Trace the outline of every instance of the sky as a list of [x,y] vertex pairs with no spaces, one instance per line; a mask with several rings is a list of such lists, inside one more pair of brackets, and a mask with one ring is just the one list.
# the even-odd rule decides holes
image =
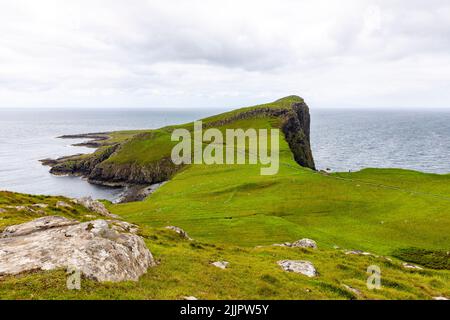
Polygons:
[[0,0],[0,108],[39,107],[190,108],[194,107],[211,108],[238,107],[271,101],[287,95],[301,95],[311,107],[324,108],[450,108],[450,0],[440,0],[214,0],[107,1],[95,0]]

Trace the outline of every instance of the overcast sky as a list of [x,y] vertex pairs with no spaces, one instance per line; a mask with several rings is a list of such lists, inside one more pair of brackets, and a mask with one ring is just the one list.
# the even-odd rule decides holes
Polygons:
[[58,0],[0,0],[0,107],[225,107],[249,105],[272,100],[291,94],[302,95],[312,107],[450,108],[450,0],[238,0],[184,0],[134,1]]

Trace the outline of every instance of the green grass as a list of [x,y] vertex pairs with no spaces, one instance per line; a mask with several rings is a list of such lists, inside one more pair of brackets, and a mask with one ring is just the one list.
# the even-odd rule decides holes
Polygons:
[[[44,216],[63,216],[67,218],[74,219],[81,221],[88,221],[99,217],[99,215],[89,211],[82,206],[71,202],[70,199],[63,197],[56,197],[40,195],[36,196],[3,191],[0,191],[0,232],[7,226],[23,223]],[[57,201],[62,201],[70,205],[72,207],[57,207]],[[42,207],[34,206],[37,204],[46,205],[46,207]]]
[[[150,269],[138,282],[110,283],[101,284],[87,279],[82,280],[80,292],[66,289],[66,276],[64,270],[58,271],[30,273],[14,277],[7,277],[0,281],[0,297],[4,299],[181,299],[185,296],[194,296],[200,299],[355,299],[429,299],[434,296],[449,295],[450,272],[429,270],[419,271],[405,271],[397,260],[391,262],[382,257],[349,256],[340,250],[329,249],[310,250],[273,247],[255,248],[245,248],[229,245],[217,245],[210,242],[195,241],[191,242],[182,239],[174,233],[164,229],[144,228],[141,234],[154,255],[159,261],[159,266]],[[282,271],[276,262],[285,259],[308,260],[313,262],[320,275],[313,279],[300,275]],[[376,264],[382,268],[382,289],[373,291],[366,288],[367,267]],[[222,270],[210,265],[210,262],[224,260],[231,262],[228,269]],[[356,294],[345,288],[344,285],[360,290],[360,294]]]
[[[32,273],[0,280],[0,297],[27,299],[179,299],[192,295],[202,299],[429,299],[436,296],[450,296],[450,272],[448,268],[448,252],[450,245],[450,175],[438,175],[398,169],[368,169],[353,173],[324,174],[300,167],[295,161],[284,137],[280,137],[280,172],[273,176],[260,176],[260,165],[187,165],[167,183],[144,201],[119,205],[107,204],[111,212],[141,226],[146,243],[160,264],[153,268],[136,283],[100,284],[84,279],[81,292],[65,290],[65,274],[61,271]],[[192,128],[192,124],[154,130],[114,133],[116,139],[125,142],[118,153],[106,161],[121,163],[137,162],[143,164],[158,160],[169,155],[173,144],[169,142],[171,130],[178,127]],[[275,262],[287,259],[310,260],[316,267],[320,275],[313,279],[282,271]],[[279,118],[258,118],[231,122],[219,128],[279,128]],[[13,201],[55,203],[57,198],[0,193],[0,209]],[[275,243],[292,242],[307,237],[318,242],[319,251],[271,247]],[[367,268],[371,265],[378,265],[382,271],[382,290],[371,291],[366,288]],[[180,226],[196,241],[185,241],[163,227],[169,225]],[[293,102],[302,101],[297,97],[289,97],[263,107],[286,108]],[[18,214],[14,217],[9,216],[0,220],[0,226],[35,218]],[[255,106],[205,119],[205,123],[223,120],[240,112],[261,106]],[[221,270],[211,266],[210,261],[225,260],[230,262],[230,269]],[[402,260],[422,265],[425,270],[409,270],[402,267]],[[345,249],[370,251],[374,256],[345,255]],[[344,284],[360,291],[360,296],[347,289]],[[84,216],[85,211],[61,213]],[[391,261],[383,256],[394,257]]]

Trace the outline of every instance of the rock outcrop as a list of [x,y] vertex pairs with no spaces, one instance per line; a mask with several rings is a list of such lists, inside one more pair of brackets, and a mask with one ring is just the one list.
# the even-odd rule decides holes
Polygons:
[[178,234],[183,238],[187,240],[192,241],[193,239],[189,236],[187,232],[180,228],[175,226],[167,226],[166,229],[173,231]]
[[95,200],[90,197],[82,197],[84,198],[77,199],[73,199],[72,202],[83,206],[89,210],[103,216],[116,219],[119,216],[110,213],[108,209],[104,206],[104,204],[97,200]]
[[311,278],[317,276],[317,272],[314,266],[311,262],[307,261],[289,260],[283,260],[277,262],[279,266],[281,266],[284,271],[290,272],[299,273]]
[[281,247],[298,248],[303,248],[316,249],[318,248],[317,243],[313,240],[305,238],[303,239],[302,239],[292,243],[288,242],[286,242],[282,244],[274,244],[273,246]]
[[146,272],[148,268],[156,264],[151,253],[146,246],[142,238],[133,233],[128,233],[124,230],[136,230],[133,226],[121,221],[112,221],[98,220],[82,223],[62,217],[48,216],[24,224],[7,227],[0,235],[0,275],[16,275],[27,271],[42,270],[66,269],[79,270],[85,277],[99,281],[110,281],[114,282],[131,280],[136,281]]
[[228,267],[229,263],[230,262],[224,261],[217,261],[210,264],[218,268],[222,269],[226,269]]
[[293,243],[292,243],[291,247],[299,247],[304,248],[317,249],[317,243],[313,240],[305,238],[297,241]]

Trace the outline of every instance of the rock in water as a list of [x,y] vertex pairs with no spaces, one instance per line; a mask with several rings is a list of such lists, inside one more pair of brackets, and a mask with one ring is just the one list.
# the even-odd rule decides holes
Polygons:
[[309,277],[313,277],[317,276],[317,272],[315,268],[311,262],[307,261],[285,260],[284,260],[276,262],[283,268],[283,270],[290,272],[299,273]]
[[14,275],[33,270],[52,270],[62,268],[73,268],[80,271],[88,278],[99,281],[110,281],[114,282],[131,280],[136,281],[145,273],[149,267],[156,265],[152,255],[141,238],[135,234],[120,232],[110,227],[106,220],[98,220],[82,223],[61,217],[45,217],[24,224],[8,227],[0,235],[0,275]]

